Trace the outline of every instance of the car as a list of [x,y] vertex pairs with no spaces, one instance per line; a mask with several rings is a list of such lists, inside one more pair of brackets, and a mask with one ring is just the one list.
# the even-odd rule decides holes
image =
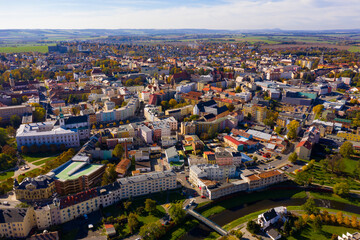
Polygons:
[[203,199],[207,198],[203,195],[200,197]]

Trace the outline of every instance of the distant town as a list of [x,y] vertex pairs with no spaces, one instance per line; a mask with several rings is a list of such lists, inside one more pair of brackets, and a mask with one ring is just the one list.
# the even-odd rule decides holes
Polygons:
[[64,41],[48,47],[48,53],[28,52],[0,54],[0,194],[0,235],[5,239],[274,239],[359,239],[360,184],[360,53],[339,49],[331,45],[319,47],[305,45],[272,47],[265,42],[205,41],[148,43],[144,44],[119,43],[117,38],[111,36],[103,39]]

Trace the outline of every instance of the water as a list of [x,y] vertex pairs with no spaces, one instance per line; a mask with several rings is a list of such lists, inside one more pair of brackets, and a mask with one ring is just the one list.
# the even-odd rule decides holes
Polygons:
[[[225,225],[239,218],[258,211],[276,207],[281,206],[299,206],[305,203],[306,199],[282,199],[280,200],[264,200],[256,202],[249,204],[244,204],[234,208],[226,210],[218,214],[211,216],[209,219],[221,226]],[[353,213],[360,214],[360,207],[328,200],[315,200],[316,204],[320,207],[322,207],[334,209]],[[184,240],[197,240],[206,238],[213,230],[201,223],[196,227],[194,228],[186,234],[180,239]],[[236,201],[236,199],[233,200]]]

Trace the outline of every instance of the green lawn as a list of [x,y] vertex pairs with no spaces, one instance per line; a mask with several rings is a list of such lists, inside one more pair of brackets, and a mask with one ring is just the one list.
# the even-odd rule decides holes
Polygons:
[[0,181],[5,180],[14,176],[14,171],[10,171],[6,172],[0,173]]
[[301,239],[304,240],[308,239],[310,240],[314,239],[319,240],[330,240],[333,234],[340,235],[347,232],[352,233],[359,231],[356,229],[339,226],[323,225],[322,227],[322,231],[318,233],[314,232],[311,226],[307,225],[300,233],[296,234],[293,236],[286,238],[289,240],[297,240]]
[[12,53],[29,52],[36,52],[47,53],[48,51],[48,46],[46,45],[42,46],[36,45],[27,45],[23,46],[17,46],[11,47],[13,46],[4,47],[0,47],[0,53]]
[[205,205],[203,209],[199,210],[199,212],[206,217],[212,216],[225,210],[226,209],[230,209],[239,206],[243,204],[259,201],[267,199],[280,199],[299,198],[300,196],[304,196],[304,192],[298,189],[292,190],[268,190],[259,192],[255,192],[250,194],[242,194],[215,204],[213,206],[210,201],[207,206]]
[[350,174],[352,174],[354,169],[356,168],[357,162],[360,160],[348,159],[350,158],[345,158],[344,161],[345,166],[345,170],[344,171]]
[[353,205],[360,206],[360,200],[356,198],[352,198],[350,197],[344,198],[332,193],[327,193],[311,192],[310,195],[317,199],[331,200],[347,204]]
[[348,50],[348,51],[353,52],[360,52],[360,47],[358,46],[351,46]]
[[53,157],[50,159],[53,159],[59,155],[61,154],[59,153],[47,152],[49,153],[43,153],[27,154],[22,154],[23,159],[27,161],[28,162],[34,162],[41,159],[46,158],[48,158]]
[[229,231],[237,226],[254,219],[258,217],[258,215],[263,213],[267,211],[269,209],[264,209],[250,214],[242,217],[233,221],[229,223],[222,227],[226,230]]
[[57,156],[52,156],[54,157],[49,157],[45,159],[38,161],[32,162],[34,165],[39,166],[43,164],[48,161],[55,159]]
[[174,240],[178,239],[193,228],[199,223],[197,220],[191,219],[188,218],[185,222],[176,226],[166,233],[161,239],[164,240]]

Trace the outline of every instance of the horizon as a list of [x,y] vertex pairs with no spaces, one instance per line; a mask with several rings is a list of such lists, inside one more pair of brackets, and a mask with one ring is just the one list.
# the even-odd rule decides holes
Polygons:
[[338,0],[302,0],[295,2],[291,0],[207,0],[185,0],[180,2],[173,0],[136,0],[132,1],[126,0],[104,0],[99,3],[94,0],[87,1],[79,0],[75,2],[68,0],[59,0],[55,2],[50,2],[42,0],[28,1],[22,0],[11,2],[0,0],[2,7],[0,11],[0,30],[41,29],[76,30],[99,29],[115,30],[120,29],[154,29],[159,30],[192,29],[221,30],[235,31],[280,29],[284,31],[310,31],[349,30],[358,29],[360,21],[360,6],[356,0],[349,0],[345,2]]

